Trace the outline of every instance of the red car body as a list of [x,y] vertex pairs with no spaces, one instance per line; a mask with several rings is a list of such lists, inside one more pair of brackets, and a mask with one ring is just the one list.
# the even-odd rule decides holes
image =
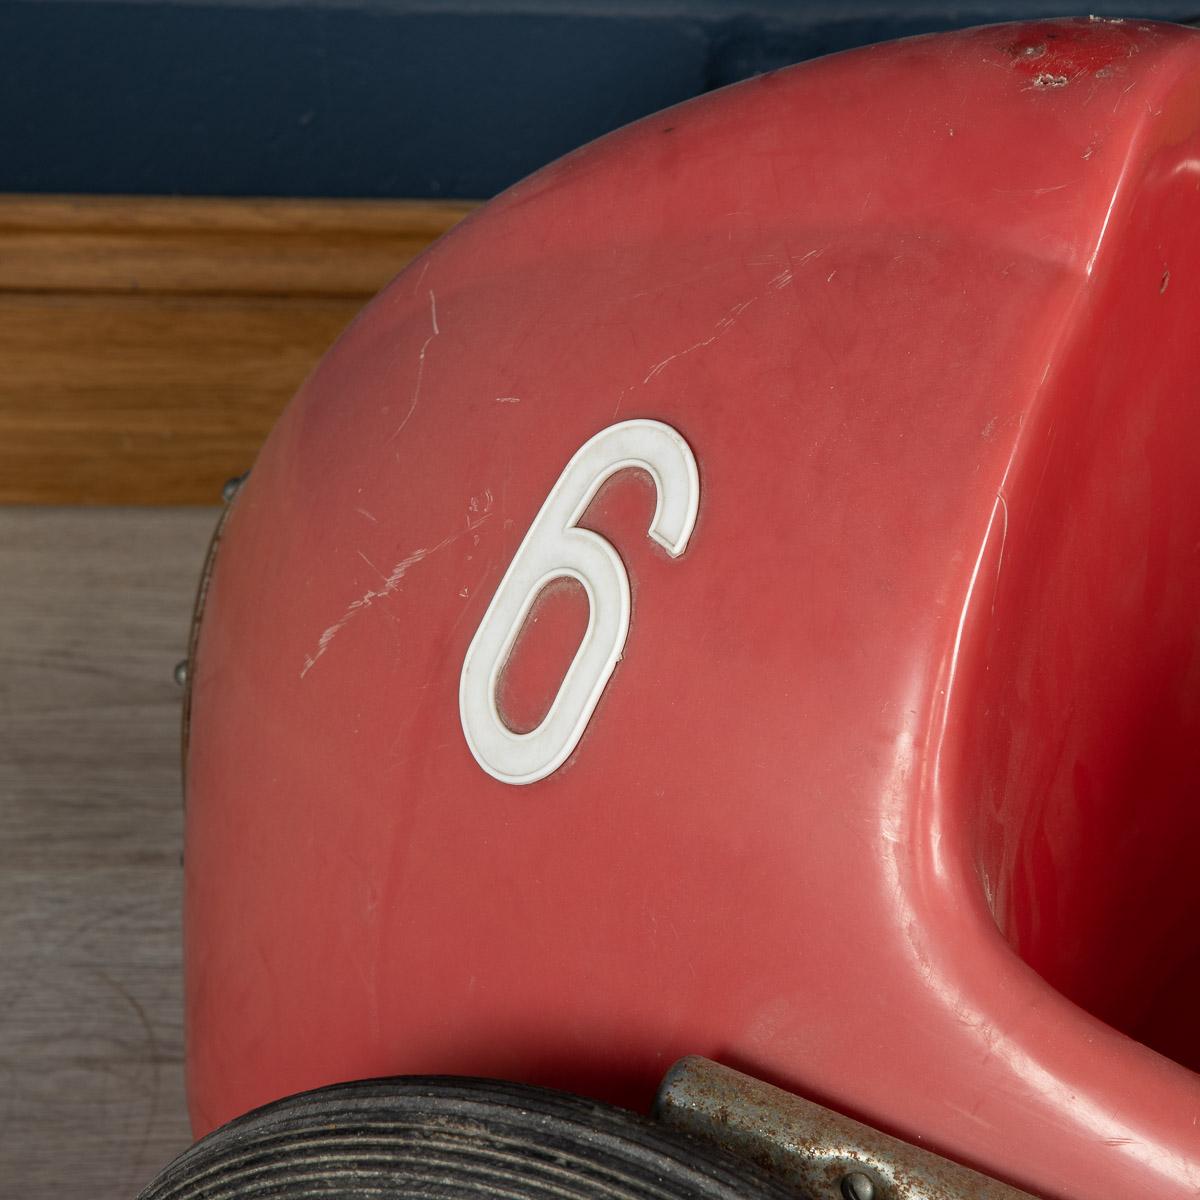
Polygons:
[[[641,121],[555,163],[491,203],[412,265],[350,327],[296,396],[234,503],[213,573],[195,661],[188,775],[186,937],[190,1101],[197,1134],[271,1098],[338,1080],[395,1073],[464,1073],[542,1083],[644,1108],[674,1058],[700,1053],[795,1090],[1049,1198],[1182,1200],[1200,1192],[1200,871],[1200,625],[1200,34],[1168,25],[1082,20],[987,28],[869,47],[755,79]],[[675,534],[648,537],[656,508]]]

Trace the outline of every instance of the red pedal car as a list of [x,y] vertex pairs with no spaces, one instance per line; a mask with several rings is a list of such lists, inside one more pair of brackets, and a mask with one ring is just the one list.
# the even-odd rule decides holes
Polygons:
[[[1200,34],[1170,25],[1083,19],[986,28],[874,46],[761,77],[646,119],[556,162],[485,207],[406,270],[349,328],[297,395],[229,508],[193,647],[187,768],[186,941],[190,1101],[197,1135],[284,1096],[366,1079],[271,1106],[215,1133],[169,1169],[147,1195],[280,1195],[613,1195],[1012,1196],[1012,1186],[1054,1200],[1179,1200],[1200,1195],[1200,333]],[[840,1119],[842,1113],[988,1176],[984,1179]]]

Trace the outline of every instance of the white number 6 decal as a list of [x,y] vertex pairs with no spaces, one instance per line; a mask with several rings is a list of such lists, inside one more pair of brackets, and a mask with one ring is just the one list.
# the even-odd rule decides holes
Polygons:
[[[629,578],[621,557],[605,538],[576,524],[604,482],[623,468],[646,470],[657,488],[657,507],[648,533],[675,558],[684,551],[695,523],[699,500],[699,478],[695,459],[686,441],[670,425],[637,418],[616,424],[595,435],[576,452],[551,490],[505,573],[468,649],[460,676],[459,709],[466,742],[484,771],[507,784],[529,784],[552,774],[574,750],[620,657],[627,636],[630,614]],[[546,585],[559,578],[574,578],[585,588],[590,608],[588,626],[543,722],[529,733],[517,734],[504,724],[496,703],[496,684],[531,606]]]

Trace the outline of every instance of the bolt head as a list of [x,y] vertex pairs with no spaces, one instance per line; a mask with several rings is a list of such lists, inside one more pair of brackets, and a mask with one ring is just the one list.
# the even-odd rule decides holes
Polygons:
[[844,1176],[841,1181],[840,1191],[844,1200],[876,1200],[877,1190],[871,1177],[862,1171],[853,1171]]
[[226,481],[222,488],[222,499],[227,504],[233,500],[237,493],[243,481],[244,476],[237,476]]
[[174,668],[174,679],[177,685],[181,687],[185,686],[188,680],[189,668],[188,659],[183,659],[176,664]]

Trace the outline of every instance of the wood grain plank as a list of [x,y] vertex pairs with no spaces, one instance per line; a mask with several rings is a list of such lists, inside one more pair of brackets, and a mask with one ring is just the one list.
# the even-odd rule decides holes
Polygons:
[[0,620],[0,1192],[30,1200],[130,1200],[146,1181],[190,1141],[184,1103],[180,917],[182,824],[178,764],[179,690],[172,681],[172,666],[184,653],[193,587],[216,514],[207,509],[24,509],[0,509],[0,570],[5,598]]
[[0,196],[0,291],[147,292],[224,295],[370,296],[431,243],[478,206],[466,202],[273,200],[231,201],[177,198],[44,197]]
[[332,341],[375,292],[430,243],[476,207],[465,202],[250,200],[0,196],[0,422],[0,504],[211,504],[225,479],[246,470],[282,408]]
[[0,468],[0,503],[135,504],[212,504],[225,480],[248,469],[273,422],[321,354],[359,310],[359,300],[124,296],[106,297],[103,304],[79,295],[0,295]]

